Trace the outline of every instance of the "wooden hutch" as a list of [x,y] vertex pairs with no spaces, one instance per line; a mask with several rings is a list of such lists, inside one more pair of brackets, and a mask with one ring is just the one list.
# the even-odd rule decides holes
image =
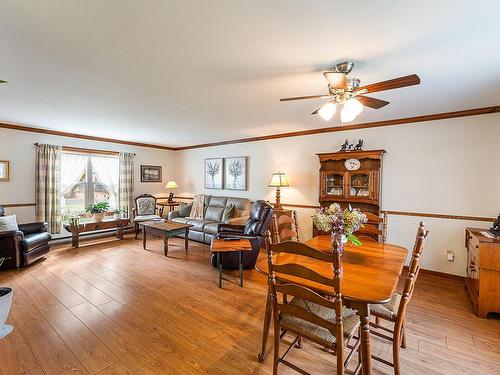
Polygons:
[[[345,151],[330,153],[323,153],[317,154],[320,162],[320,181],[319,202],[322,207],[327,207],[335,202],[340,204],[344,208],[350,204],[352,208],[358,208],[363,212],[373,214],[380,218],[381,196],[382,160],[385,150],[375,150],[367,151],[358,150],[354,151]],[[314,226],[313,231],[314,236],[320,233]]]

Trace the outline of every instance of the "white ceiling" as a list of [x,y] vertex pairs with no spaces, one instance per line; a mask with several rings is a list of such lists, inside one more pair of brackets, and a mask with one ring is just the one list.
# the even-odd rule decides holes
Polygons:
[[325,93],[326,85],[321,72],[339,60],[350,59],[357,63],[352,75],[366,84],[414,73],[421,77],[422,85],[372,95],[392,103],[379,111],[366,108],[355,122],[372,121],[451,111],[500,104],[500,1],[401,1],[219,0],[215,1],[167,0],[2,0],[0,4],[0,79],[9,80],[9,85],[0,85],[0,121],[91,135],[174,146],[179,146],[330,126],[341,124],[337,114],[329,123],[308,114],[323,101],[279,102],[279,97]]

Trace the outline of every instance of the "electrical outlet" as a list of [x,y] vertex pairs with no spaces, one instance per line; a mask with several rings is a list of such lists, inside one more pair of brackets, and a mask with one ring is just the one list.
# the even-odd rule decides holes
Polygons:
[[454,261],[455,254],[454,253],[452,250],[447,250],[446,253],[446,257],[447,261],[452,262]]

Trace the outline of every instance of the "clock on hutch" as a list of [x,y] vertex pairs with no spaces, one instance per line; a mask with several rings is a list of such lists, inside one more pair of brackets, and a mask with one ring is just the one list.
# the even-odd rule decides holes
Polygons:
[[[381,197],[382,159],[385,150],[360,151],[345,151],[330,153],[322,153],[318,154],[320,165],[320,183],[319,202],[322,207],[327,207],[334,202],[338,203],[345,208],[350,204],[352,208],[358,208],[364,212],[380,216]],[[320,234],[315,227],[313,229],[314,235]]]

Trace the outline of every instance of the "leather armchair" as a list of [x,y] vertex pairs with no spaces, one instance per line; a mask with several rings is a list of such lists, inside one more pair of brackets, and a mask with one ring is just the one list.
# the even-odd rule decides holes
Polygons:
[[[263,243],[264,235],[269,226],[273,213],[273,208],[267,201],[259,200],[252,204],[250,211],[249,218],[246,225],[218,224],[217,238],[232,238],[249,239],[252,245],[252,251],[243,253],[243,268],[248,269],[253,269]],[[238,252],[222,253],[221,264],[224,269],[238,269],[239,265]],[[216,268],[216,257],[213,253],[211,260],[212,266]]]
[[[18,268],[29,265],[42,257],[48,253],[50,249],[50,244],[51,236],[48,232],[48,224],[44,222],[33,222],[35,223],[19,224],[19,231],[4,231],[0,232],[0,257],[6,258],[2,268]],[[0,216],[4,216],[4,209],[0,205]]]

